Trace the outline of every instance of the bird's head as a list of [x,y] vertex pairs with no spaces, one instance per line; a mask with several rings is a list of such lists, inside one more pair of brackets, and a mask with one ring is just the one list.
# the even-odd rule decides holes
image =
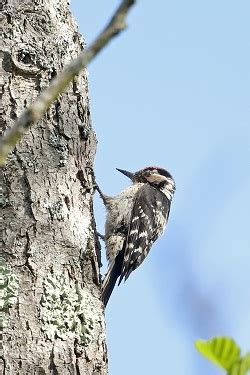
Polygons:
[[135,183],[148,183],[152,186],[163,192],[168,198],[172,198],[175,191],[175,183],[173,178],[170,173],[166,170],[160,167],[150,166],[133,173],[128,171],[116,168],[117,170],[123,174],[128,177]]

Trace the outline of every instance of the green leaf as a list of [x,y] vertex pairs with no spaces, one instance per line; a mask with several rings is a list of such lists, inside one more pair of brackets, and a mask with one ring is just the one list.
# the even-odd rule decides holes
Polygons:
[[[228,371],[232,368],[232,366],[235,362],[240,361],[240,349],[233,339],[229,337],[216,337],[206,341],[204,340],[198,340],[194,343],[198,351],[212,362]],[[236,375],[234,373],[229,375]]]
[[250,369],[250,353],[248,353],[244,356],[240,359],[240,360],[233,364],[229,372],[229,375],[247,375],[247,374]]

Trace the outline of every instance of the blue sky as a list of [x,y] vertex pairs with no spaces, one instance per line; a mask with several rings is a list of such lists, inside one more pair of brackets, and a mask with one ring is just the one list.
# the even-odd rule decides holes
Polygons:
[[[89,67],[89,82],[93,125],[99,142],[96,156],[95,169],[98,182],[104,192],[111,195],[119,192],[129,184],[128,180],[116,171],[116,167],[133,171],[148,165],[159,165],[169,170],[176,180],[177,190],[173,202],[168,228],[164,235],[154,246],[149,256],[140,268],[134,272],[126,283],[115,289],[106,312],[108,343],[110,363],[110,375],[164,374],[187,375],[210,375],[223,373],[197,354],[193,345],[194,339],[222,335],[232,335],[245,351],[250,350],[250,236],[249,223],[250,201],[250,142],[249,113],[250,62],[249,19],[250,5],[248,1],[181,1],[139,1],[128,17],[129,28],[109,45]],[[106,23],[119,2],[94,0],[87,2],[72,0],[72,9],[81,31],[89,44]],[[104,209],[100,200],[96,198],[96,218],[99,231],[103,233]]]

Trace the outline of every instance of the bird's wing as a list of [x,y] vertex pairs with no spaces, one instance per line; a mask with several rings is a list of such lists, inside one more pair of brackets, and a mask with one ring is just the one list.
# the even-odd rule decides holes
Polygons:
[[147,255],[153,243],[163,231],[169,214],[170,203],[164,194],[149,184],[146,184],[141,187],[136,194],[135,201],[133,206],[127,238],[124,251],[124,255],[121,273],[119,281],[119,285],[123,278],[127,279],[132,271],[138,267],[143,261]]

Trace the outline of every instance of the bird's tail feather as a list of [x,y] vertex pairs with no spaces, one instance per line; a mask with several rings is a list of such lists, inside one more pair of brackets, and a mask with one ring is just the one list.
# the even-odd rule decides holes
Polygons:
[[123,258],[122,256],[122,252],[119,252],[117,256],[114,261],[110,264],[108,271],[104,278],[102,285],[102,299],[105,307],[106,307],[113,290],[117,280],[121,273],[122,263]]

